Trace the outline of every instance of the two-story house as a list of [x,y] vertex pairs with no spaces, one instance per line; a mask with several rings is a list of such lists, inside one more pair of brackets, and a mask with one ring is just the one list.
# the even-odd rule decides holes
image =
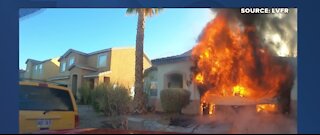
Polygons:
[[[71,89],[72,89],[73,93],[79,97],[78,89],[85,83],[89,83],[90,87],[93,88],[102,83],[117,83],[125,86],[129,88],[133,88],[134,84],[135,66],[135,48],[110,48],[108,49],[101,50],[90,53],[86,53],[71,49],[70,49],[62,55],[58,61],[60,62],[60,72],[55,76],[49,78],[49,82],[50,81],[57,83],[62,84]],[[151,67],[151,63],[149,59],[144,55],[144,69]]]
[[23,77],[20,78],[22,79],[27,79],[38,80],[47,81],[50,77],[55,75],[59,73],[59,64],[58,59],[60,58],[53,58],[48,60],[40,61],[31,59],[27,59],[26,64],[26,69],[24,72]]

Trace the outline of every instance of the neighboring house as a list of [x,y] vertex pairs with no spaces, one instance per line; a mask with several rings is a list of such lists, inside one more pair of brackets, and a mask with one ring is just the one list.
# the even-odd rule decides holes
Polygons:
[[59,73],[59,64],[58,59],[60,58],[53,58],[51,59],[46,60],[42,61],[39,61],[31,59],[28,59],[26,62],[27,65],[26,68],[24,75],[24,79],[38,80],[47,81],[49,80],[47,79]]
[[[192,76],[191,67],[193,66],[193,62],[191,60],[191,50],[180,55],[168,57],[152,60],[153,67],[147,70],[146,69],[145,82],[145,89],[149,91],[153,91],[153,94],[149,94],[149,103],[154,104],[156,111],[162,112],[163,110],[161,105],[160,96],[161,90],[169,88],[182,88],[187,90],[191,93],[190,100],[190,104],[184,108],[183,107],[182,113],[187,114],[201,114],[200,99],[200,95],[197,87],[192,81]],[[294,87],[292,91],[293,108],[296,109],[297,93],[297,86],[296,80]],[[296,58],[290,58],[290,60],[295,66],[295,71],[297,74],[296,65]]]
[[[70,49],[60,57],[59,61],[60,63],[60,72],[55,76],[49,78],[49,82],[50,81],[62,84],[71,89],[76,97],[80,97],[78,89],[85,83],[88,83],[91,88],[93,88],[102,83],[117,83],[125,86],[132,89],[134,85],[135,63],[135,48],[110,48],[90,53],[86,53],[71,49]],[[151,63],[149,59],[144,55],[144,69],[151,67]]]
[[19,72],[19,78],[20,80],[25,78],[25,70],[20,69]]
[[144,91],[148,96],[148,105],[146,106],[151,107],[155,104],[156,104],[158,94],[157,85],[157,68],[153,66],[149,68],[144,71]]
[[155,110],[161,112],[163,111],[161,104],[160,97],[161,90],[169,88],[181,88],[185,89],[189,91],[191,95],[190,98],[190,104],[186,107],[182,109],[182,113],[187,114],[199,114],[200,110],[200,95],[198,91],[197,87],[193,82],[192,84],[191,75],[192,75],[191,71],[192,63],[190,59],[190,52],[192,51],[188,51],[188,52],[175,56],[163,58],[152,60],[153,67],[152,71],[154,76],[156,76],[156,94],[151,102],[155,103]]

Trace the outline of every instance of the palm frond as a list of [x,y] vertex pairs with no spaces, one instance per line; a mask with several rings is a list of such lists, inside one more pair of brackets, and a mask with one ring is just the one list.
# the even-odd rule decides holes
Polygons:
[[138,8],[128,8],[126,12],[126,14],[134,14],[138,13]]
[[147,8],[145,11],[145,15],[150,17],[155,15],[159,14],[159,12],[163,9],[159,8]]
[[161,13],[162,9],[163,8],[128,8],[126,12],[126,14],[137,14],[139,10],[143,10],[143,11],[145,15],[146,16],[151,17],[151,16],[159,14],[160,11]]

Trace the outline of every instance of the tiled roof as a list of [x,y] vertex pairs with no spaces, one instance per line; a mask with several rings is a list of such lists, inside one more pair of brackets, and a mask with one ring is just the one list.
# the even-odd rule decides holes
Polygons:
[[30,60],[31,63],[36,64],[40,63],[41,61],[36,60],[32,59],[27,59],[26,63],[25,61],[26,65]]
[[192,50],[190,50],[182,54],[174,56],[167,57],[156,59],[155,59],[151,61],[153,65],[168,64],[178,62],[190,60]]
[[[114,48],[109,48],[101,50],[95,51],[90,53],[86,53],[72,49],[70,49],[61,56],[58,61],[59,61],[63,58],[67,57],[69,54],[73,52],[84,56],[88,56],[97,54],[107,52],[112,50],[127,49],[135,49],[135,47],[112,47]],[[144,56],[147,60],[148,61],[150,62],[149,58],[145,55],[147,54],[144,54]]]
[[68,79],[71,77],[68,75],[61,75],[59,76],[55,76],[51,77],[48,79],[49,81],[56,80]]
[[102,72],[97,72],[89,73],[83,76],[86,78],[93,77],[98,77],[100,75],[107,75],[111,73],[111,71],[106,71]]
[[59,59],[59,61],[63,58],[67,56],[71,53],[73,52],[81,55],[86,55],[84,56],[89,55],[83,52],[72,49],[70,49],[62,55]]
[[[179,55],[167,57],[156,59],[155,59],[151,61],[153,65],[169,64],[172,63],[179,62],[183,61],[190,60],[192,54],[192,50],[190,50],[186,52]],[[294,70],[297,70],[297,57],[280,57],[280,60],[285,60],[292,64],[294,66]]]
[[109,48],[101,50],[95,51],[90,53],[86,53],[72,49],[70,49],[61,56],[59,60],[66,57],[71,53],[73,52],[81,55],[88,56],[97,54],[106,52],[116,49],[134,49],[134,47],[121,47],[123,48],[119,47],[120,48],[114,47],[116,48]]
[[70,66],[68,70],[70,70],[75,67],[86,70],[97,71],[97,69],[92,67],[81,65],[77,64],[73,64],[75,65]]
[[43,60],[45,61],[40,61],[32,59],[27,59],[26,63],[25,61],[26,65],[30,60],[31,63],[37,65],[35,64],[40,64],[51,60],[52,59]]
[[19,72],[22,73],[26,72],[26,70],[20,69]]

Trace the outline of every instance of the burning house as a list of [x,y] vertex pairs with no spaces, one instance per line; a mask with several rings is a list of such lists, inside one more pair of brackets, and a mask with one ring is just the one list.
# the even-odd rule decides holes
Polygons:
[[[195,73],[194,68],[195,68],[193,59],[192,58],[192,51],[188,51],[180,55],[163,58],[152,60],[153,67],[147,70],[149,76],[151,75],[153,79],[148,81],[152,85],[147,85],[146,88],[151,87],[152,93],[150,97],[151,98],[150,102],[155,106],[156,111],[162,112],[163,110],[161,106],[160,98],[160,94],[161,90],[169,88],[182,88],[187,90],[191,92],[190,100],[190,104],[182,110],[183,113],[188,114],[212,114],[216,108],[215,106],[230,106],[253,105],[258,112],[263,111],[274,111],[278,110],[278,98],[265,97],[249,98],[249,92],[243,87],[237,86],[233,86],[229,94],[225,92],[225,95],[217,95],[204,87],[210,87],[203,85],[205,81],[204,79],[202,84],[201,81],[201,77]],[[296,110],[297,90],[296,81],[296,77],[294,82],[295,84],[290,87],[289,98],[292,104],[290,105],[292,109]],[[293,66],[294,76],[296,76],[296,57],[277,57],[280,59],[287,62]]]
[[[235,109],[245,106],[251,107],[257,112],[279,112],[285,114],[290,113],[292,109],[296,110],[296,95],[297,91],[296,76],[297,69],[296,68],[296,56],[284,57],[280,56],[272,49],[277,48],[274,43],[262,38],[265,29],[271,27],[259,21],[262,15],[243,15],[235,10],[218,10],[215,19],[208,23],[199,38],[196,46],[191,50],[180,55],[152,60],[153,68],[148,72],[153,72],[153,76],[158,79],[153,80],[154,91],[156,91],[152,98],[155,105],[156,111],[162,111],[160,100],[160,91],[169,88],[183,88],[191,92],[190,104],[182,110],[183,113],[190,114],[213,114],[218,111],[227,107],[231,107]],[[289,43],[296,43],[296,41],[292,41],[292,36]],[[283,29],[281,32],[285,33],[287,29]],[[265,20],[267,23],[271,20]]]

